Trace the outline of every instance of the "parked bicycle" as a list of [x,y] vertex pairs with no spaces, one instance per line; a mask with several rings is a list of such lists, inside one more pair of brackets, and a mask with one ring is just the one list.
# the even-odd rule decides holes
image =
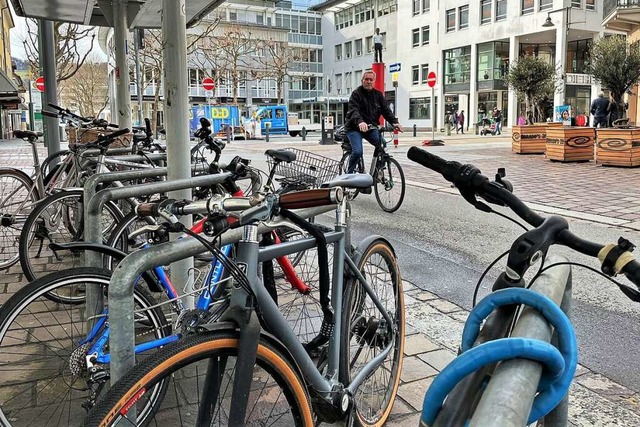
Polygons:
[[[569,231],[568,221],[559,216],[543,217],[534,212],[512,193],[512,186],[504,177],[504,171],[500,171],[492,182],[474,166],[446,160],[413,146],[408,153],[408,158],[435,171],[454,184],[467,201],[481,211],[493,212],[488,203],[507,207],[533,227],[516,239],[508,253],[506,268],[493,285],[492,292],[473,309],[465,325],[460,355],[436,376],[425,397],[421,420],[421,426],[467,425],[470,420],[478,425],[529,425],[544,417],[553,425],[566,425],[568,406],[566,396],[577,366],[577,344],[571,323],[565,313],[571,305],[570,268],[557,272],[558,266],[581,265],[556,257],[557,261],[547,262],[547,253],[552,245],[564,245],[580,253],[597,258],[601,261],[603,275],[610,277],[622,274],[640,288],[640,265],[632,256],[634,245],[622,238],[615,244],[603,245],[580,238]],[[640,303],[640,291],[612,280],[632,300]],[[527,283],[524,278],[531,265],[542,262],[541,270]],[[548,276],[543,285],[537,282],[544,272]],[[549,344],[553,325],[555,346]],[[533,291],[538,285],[543,293]]]
[[[388,152],[387,145],[387,141],[384,137],[384,132],[393,132],[393,128],[387,128],[369,124],[369,130],[377,130],[379,133],[380,144],[375,146],[370,168],[368,174],[373,177],[376,200],[381,208],[386,212],[392,213],[399,209],[403,201],[406,189],[404,173],[398,161]],[[352,148],[347,138],[342,144],[343,155],[340,162],[340,173],[346,173],[348,168],[349,160],[352,150]],[[364,158],[361,158],[357,164],[355,172],[360,173],[365,173],[365,167]],[[364,189],[360,192],[370,192],[370,189]]]
[[[348,202],[343,198],[342,187],[362,189],[373,185],[370,176],[349,175],[325,184],[325,189],[305,190],[266,198],[264,202],[252,208],[209,201],[181,207],[182,211],[207,213],[212,219],[222,220],[239,208],[243,210],[237,224],[243,228],[243,240],[239,241],[236,257],[227,261],[235,284],[229,308],[218,323],[203,326],[199,333],[165,347],[124,376],[92,410],[84,425],[114,425],[121,421],[138,426],[137,413],[150,404],[146,391],[165,381],[171,382],[163,404],[154,406],[153,418],[147,418],[147,422],[160,424],[170,422],[174,425],[252,425],[256,423],[314,426],[314,419],[331,422],[348,417],[362,425],[382,425],[390,414],[399,383],[404,343],[404,311],[402,283],[393,249],[385,239],[375,235],[365,239],[352,255],[344,245]],[[285,253],[307,249],[317,244],[320,252],[325,241],[334,245],[333,277],[330,298],[335,327],[322,360],[313,360],[291,330],[271,296],[258,279],[258,259],[269,259]],[[279,211],[278,224],[287,219],[316,236],[266,248],[258,248],[257,233],[258,222],[271,222]],[[327,205],[338,203],[335,232],[319,233],[314,228],[291,213],[288,209]],[[319,260],[321,288],[329,285],[328,265]],[[202,244],[218,255],[215,247],[205,240]],[[164,206],[168,213],[179,212],[175,206]]]

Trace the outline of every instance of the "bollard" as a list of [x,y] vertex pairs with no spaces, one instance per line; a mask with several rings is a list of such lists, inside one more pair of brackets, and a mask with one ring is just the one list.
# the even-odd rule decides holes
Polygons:
[[306,127],[303,126],[301,132],[300,132],[302,139],[302,141],[306,141],[306,137],[307,133]]
[[399,138],[399,131],[398,129],[394,129],[393,134],[393,143],[394,147],[398,148]]
[[265,126],[265,142],[269,142],[270,128],[270,123],[266,123]]
[[416,137],[417,135],[417,126],[415,123],[413,126],[413,137]]

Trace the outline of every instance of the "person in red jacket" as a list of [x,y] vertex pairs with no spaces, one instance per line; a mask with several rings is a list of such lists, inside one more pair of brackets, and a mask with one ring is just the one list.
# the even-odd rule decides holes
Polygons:
[[456,133],[458,133],[458,127],[460,131],[463,135],[464,133],[464,127],[465,119],[464,110],[461,110],[459,114],[458,115],[458,126],[457,130],[456,128]]
[[403,131],[402,126],[398,123],[398,119],[395,117],[382,93],[373,87],[376,79],[376,74],[372,71],[368,71],[363,74],[362,85],[352,92],[349,101],[345,125],[346,135],[352,147],[347,173],[353,173],[355,168],[363,154],[363,150],[362,139],[365,138],[370,143],[375,146],[380,145],[380,136],[378,130],[373,129],[369,130],[367,125],[374,124],[378,124],[380,115],[401,132]]

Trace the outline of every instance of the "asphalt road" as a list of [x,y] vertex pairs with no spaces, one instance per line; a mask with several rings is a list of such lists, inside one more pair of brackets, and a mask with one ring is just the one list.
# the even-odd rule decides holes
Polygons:
[[[397,252],[403,278],[443,298],[470,309],[475,285],[482,272],[494,259],[508,249],[521,230],[518,226],[497,216],[477,211],[460,197],[408,186],[404,205],[395,214],[386,214],[379,209],[373,196],[360,196],[353,202],[354,242],[368,234],[379,234],[389,239]],[[573,267],[574,301],[572,318],[578,339],[581,363],[591,370],[602,374],[636,391],[640,391],[640,359],[634,356],[640,351],[640,306],[627,299],[614,284],[581,267]],[[621,234],[637,242],[639,233],[571,219],[570,228],[581,237],[604,243],[615,242]],[[552,252],[566,256],[572,261],[584,263],[597,269],[598,261],[561,247],[554,247]],[[488,291],[505,263],[500,261],[483,284],[481,294]]]

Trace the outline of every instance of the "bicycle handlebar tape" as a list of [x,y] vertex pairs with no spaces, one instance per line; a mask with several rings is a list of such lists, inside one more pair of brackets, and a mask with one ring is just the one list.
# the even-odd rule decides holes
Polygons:
[[136,208],[136,213],[141,216],[157,216],[158,214],[158,203],[140,203]]
[[[574,330],[566,314],[548,297],[529,289],[511,288],[493,292],[482,300],[471,312],[463,330],[462,354],[454,359],[435,379],[429,388],[424,398],[421,419],[421,426],[432,426],[445,399],[459,381],[468,375],[487,365],[516,358],[522,358],[537,361],[546,367],[538,387],[538,394],[534,400],[527,424],[531,424],[552,411],[567,393],[577,366],[577,343]],[[498,307],[513,304],[523,304],[532,307],[542,314],[555,329],[558,335],[558,348],[541,340],[522,338],[502,338],[471,347],[479,334],[480,326],[486,317]]]
[[280,195],[280,207],[286,209],[296,209],[322,206],[334,204],[341,202],[343,200],[344,194],[341,188],[331,188],[327,189],[314,189],[298,191]]

